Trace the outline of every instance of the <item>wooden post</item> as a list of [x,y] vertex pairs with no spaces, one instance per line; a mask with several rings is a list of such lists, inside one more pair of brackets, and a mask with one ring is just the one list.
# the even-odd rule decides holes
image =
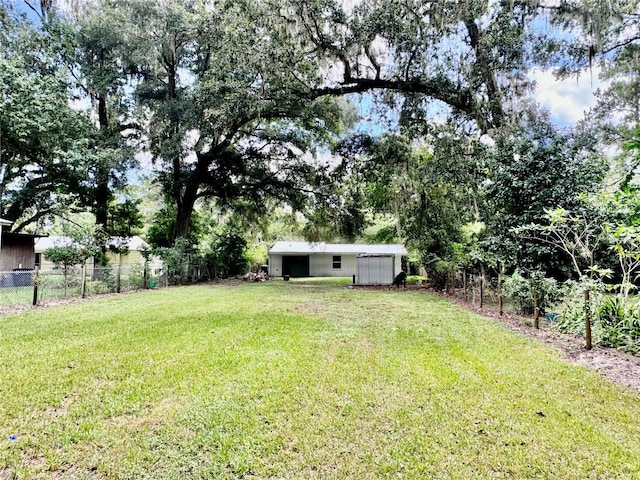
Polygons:
[[38,302],[38,290],[40,278],[39,277],[39,268],[36,266],[34,270],[33,279],[33,295],[32,304],[33,306],[37,306]]
[[539,330],[539,301],[536,294],[534,298],[534,327]]
[[484,266],[481,267],[480,286],[480,309],[484,308],[483,307],[484,291]]
[[499,311],[499,315],[502,316],[504,312],[503,309],[503,305],[504,301],[502,289],[502,273],[503,267],[502,263],[499,263],[498,272],[498,289]]
[[117,293],[121,293],[121,265],[119,264],[117,265],[116,278],[116,291]]
[[592,349],[592,337],[590,315],[590,294],[589,290],[585,290],[584,295],[584,301],[585,323],[585,331],[586,343],[585,347],[588,351]]
[[476,306],[475,305],[476,297],[476,291],[475,286],[476,280],[474,275],[471,276],[472,294],[472,305]]
[[466,269],[467,268],[463,269],[463,297],[465,302],[469,301],[468,300],[467,287],[467,278]]
[[81,273],[81,297],[84,298],[86,297],[86,260],[82,262]]

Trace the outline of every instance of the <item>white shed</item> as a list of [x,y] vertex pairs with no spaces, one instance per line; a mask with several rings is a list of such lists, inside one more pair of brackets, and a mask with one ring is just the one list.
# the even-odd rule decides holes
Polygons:
[[394,266],[395,262],[395,256],[388,254],[363,254],[357,255],[357,283],[361,285],[388,285],[392,284],[396,274]]
[[357,274],[357,258],[358,254],[383,255],[392,256],[394,276],[401,271],[401,257],[407,254],[406,248],[400,244],[333,244],[321,242],[309,242],[279,241],[269,250],[269,275],[275,277],[287,275],[293,277],[351,277]]

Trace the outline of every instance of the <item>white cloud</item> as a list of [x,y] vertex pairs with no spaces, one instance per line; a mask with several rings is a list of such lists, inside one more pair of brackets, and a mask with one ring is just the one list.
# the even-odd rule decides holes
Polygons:
[[537,101],[549,110],[552,120],[560,126],[571,126],[583,118],[585,112],[596,104],[595,91],[604,87],[604,83],[599,78],[599,72],[595,67],[592,72],[583,73],[580,77],[560,80],[556,79],[551,70],[532,69],[530,76],[536,83],[536,91],[535,96]]

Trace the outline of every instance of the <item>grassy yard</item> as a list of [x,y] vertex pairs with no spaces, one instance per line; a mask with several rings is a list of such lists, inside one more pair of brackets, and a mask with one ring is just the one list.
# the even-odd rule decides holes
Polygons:
[[140,292],[0,318],[0,479],[17,478],[82,479],[119,478],[296,478],[364,479],[369,478],[514,478],[585,479],[640,478],[640,393],[611,384],[596,374],[562,361],[555,351],[435,297],[415,292],[359,291],[320,282],[271,282],[221,286],[204,286]]

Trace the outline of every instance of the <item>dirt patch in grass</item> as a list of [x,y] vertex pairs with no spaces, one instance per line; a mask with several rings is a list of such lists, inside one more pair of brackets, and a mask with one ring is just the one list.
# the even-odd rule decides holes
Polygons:
[[51,418],[57,418],[68,414],[70,408],[73,403],[76,399],[76,395],[70,395],[72,396],[65,397],[62,401],[59,407],[50,406],[45,409],[43,413],[47,416]]
[[17,478],[14,473],[10,468],[7,467],[0,470],[0,480],[12,480],[15,478]]

